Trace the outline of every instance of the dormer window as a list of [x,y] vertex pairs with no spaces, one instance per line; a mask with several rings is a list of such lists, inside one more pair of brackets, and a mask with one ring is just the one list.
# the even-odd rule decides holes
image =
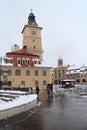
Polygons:
[[25,58],[22,58],[22,64],[25,64]]
[[41,64],[41,61],[39,61],[39,64]]
[[30,62],[30,59],[28,58],[26,58],[26,62],[29,66]]
[[11,59],[11,63],[13,63],[13,59]]
[[21,58],[18,58],[17,61],[18,64],[21,64]]
[[27,63],[30,64],[30,60],[28,60]]
[[36,60],[35,62],[34,60],[34,64],[37,64]]

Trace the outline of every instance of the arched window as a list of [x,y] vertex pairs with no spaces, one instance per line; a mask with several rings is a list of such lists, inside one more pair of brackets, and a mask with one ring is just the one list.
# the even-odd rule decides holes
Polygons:
[[12,75],[12,70],[8,70],[8,74],[9,76]]
[[26,70],[26,75],[29,76],[30,74],[30,70]]
[[20,87],[23,88],[25,87],[25,81],[21,81]]
[[43,80],[43,86],[46,86],[47,84],[46,80]]
[[38,76],[39,74],[39,73],[36,69],[35,71],[35,76]]
[[86,79],[83,79],[82,82],[86,82]]
[[21,75],[21,73],[20,69],[16,69],[15,72],[16,77],[17,76]]
[[39,85],[39,81],[37,80],[35,80],[35,85],[38,86]]
[[75,81],[78,83],[80,83],[80,80],[78,79]]
[[46,76],[46,71],[43,71],[43,76]]

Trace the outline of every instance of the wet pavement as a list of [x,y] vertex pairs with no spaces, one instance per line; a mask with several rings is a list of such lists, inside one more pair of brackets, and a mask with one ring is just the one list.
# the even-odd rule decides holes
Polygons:
[[75,98],[77,97],[66,97],[68,96],[63,97],[61,96],[57,96],[53,95],[53,97],[48,97],[46,93],[47,92],[41,92],[39,96],[39,101],[37,107],[29,112],[27,112],[18,116],[16,116],[10,119],[6,120],[5,120],[2,122],[0,122],[0,130],[87,130],[87,97]]

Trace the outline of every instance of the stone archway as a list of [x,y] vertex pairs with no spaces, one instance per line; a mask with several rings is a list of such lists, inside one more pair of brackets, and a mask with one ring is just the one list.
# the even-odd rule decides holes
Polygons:
[[86,79],[82,79],[82,82],[86,82]]
[[76,83],[79,84],[80,82],[79,78],[78,80],[77,78]]

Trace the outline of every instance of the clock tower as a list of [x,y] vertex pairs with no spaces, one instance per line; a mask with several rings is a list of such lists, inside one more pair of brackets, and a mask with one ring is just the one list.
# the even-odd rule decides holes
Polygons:
[[28,22],[24,27],[22,31],[23,37],[23,46],[26,46],[28,52],[29,51],[31,53],[36,54],[34,55],[39,55],[42,60],[42,52],[43,54],[42,48],[42,44],[41,33],[42,27],[39,27],[35,19],[35,16],[32,12],[32,11],[31,9],[31,14],[30,12],[28,19]]

